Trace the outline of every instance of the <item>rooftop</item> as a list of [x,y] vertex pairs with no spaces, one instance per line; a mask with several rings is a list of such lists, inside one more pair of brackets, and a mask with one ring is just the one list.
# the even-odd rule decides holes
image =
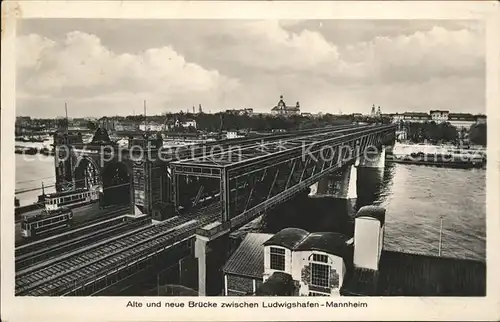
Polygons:
[[285,228],[273,236],[264,243],[265,246],[270,245],[282,246],[289,249],[293,249],[301,243],[310,233],[300,228]]
[[449,113],[449,111],[447,110],[430,110],[430,114],[435,113]]
[[282,109],[280,106],[276,106],[272,108],[272,111],[275,111],[283,109],[287,111],[300,111],[300,107],[294,106],[284,106]]
[[384,225],[385,221],[385,212],[386,212],[384,208],[371,205],[369,206],[365,206],[363,207],[356,213],[355,218],[366,217],[370,217],[379,220],[382,225]]
[[300,244],[296,246],[294,250],[299,251],[306,251],[311,250],[316,251],[320,251],[335,255],[340,257],[344,257],[348,254],[349,250],[349,246],[347,245],[348,237],[339,233],[329,232],[324,232],[320,233],[310,233]]
[[403,115],[406,116],[413,116],[428,117],[429,115],[429,114],[422,112],[404,112]]
[[486,266],[484,262],[463,259],[439,257],[390,251],[382,251],[380,263],[378,272],[365,269],[354,269],[348,275],[341,291],[343,295],[407,296],[486,296]]
[[227,274],[231,274],[249,277],[259,279],[261,279],[264,272],[264,242],[270,238],[273,234],[255,233],[248,233],[240,245],[231,256],[223,268],[223,272]]

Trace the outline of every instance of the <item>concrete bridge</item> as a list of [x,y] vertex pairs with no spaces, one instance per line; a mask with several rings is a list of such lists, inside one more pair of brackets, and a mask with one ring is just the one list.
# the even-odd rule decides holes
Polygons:
[[[56,171],[58,188],[62,189],[97,184],[103,184],[103,197],[110,202],[128,196],[133,210],[142,213],[141,218],[150,217],[160,220],[159,224],[149,225],[119,239],[112,239],[16,272],[16,295],[86,295],[97,294],[145,270],[172,265],[186,258],[197,257],[198,288],[201,295],[206,293],[206,270],[210,261],[210,249],[217,249],[231,231],[237,229],[273,207],[290,199],[314,185],[324,190],[325,182],[336,182],[330,194],[345,200],[351,208],[356,197],[356,166],[378,167],[383,165],[383,146],[394,144],[396,125],[348,125],[335,127],[309,130],[260,137],[220,141],[199,146],[163,149],[161,140],[153,136],[130,140],[128,149],[120,150],[111,144],[106,132],[98,129],[91,144],[84,146],[77,136],[58,136],[56,141]],[[148,156],[141,155],[136,146],[147,148]]]

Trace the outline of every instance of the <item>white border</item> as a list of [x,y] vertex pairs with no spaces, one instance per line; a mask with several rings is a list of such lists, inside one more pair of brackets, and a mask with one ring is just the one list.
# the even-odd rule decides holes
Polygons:
[[[219,321],[244,320],[396,320],[500,320],[499,281],[498,277],[499,265],[499,191],[500,150],[498,144],[500,119],[499,82],[499,24],[498,3],[494,2],[344,2],[236,2],[177,2],[113,1],[86,2],[82,1],[27,1],[2,3],[1,128],[1,201],[1,318],[6,321],[70,321],[112,320],[127,321],[150,320],[215,320]],[[351,301],[367,301],[369,307],[362,309],[221,309],[167,309],[125,308],[128,298],[14,298],[14,246],[13,218],[14,176],[14,168],[15,72],[14,44],[16,23],[22,23],[20,18],[117,18],[130,19],[137,18],[150,19],[179,18],[194,19],[198,18],[215,19],[223,18],[240,19],[320,19],[477,19],[486,21],[487,39],[487,84],[486,88],[488,124],[487,214],[487,265],[488,297],[482,298],[350,298]],[[226,301],[233,298],[220,297],[209,299],[215,302]],[[298,300],[316,302],[324,299],[306,297]],[[271,300],[295,300],[295,298],[272,298]],[[262,299],[252,297],[252,301],[262,302]],[[339,298],[343,301],[349,298]]]

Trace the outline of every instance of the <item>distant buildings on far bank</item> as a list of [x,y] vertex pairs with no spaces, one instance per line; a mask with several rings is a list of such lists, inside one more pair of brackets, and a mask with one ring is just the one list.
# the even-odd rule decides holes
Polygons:
[[227,115],[228,114],[239,115],[245,115],[252,116],[254,112],[253,109],[254,108],[244,108],[242,109],[234,109],[226,110]]
[[472,125],[478,123],[486,123],[487,118],[486,115],[481,114],[459,113],[451,113],[446,110],[432,110],[428,113],[416,112],[408,112],[391,114],[392,121],[395,123],[401,122],[414,123],[423,123],[427,122],[444,123],[446,122],[458,128],[468,128]]
[[[197,129],[200,121],[198,117],[204,114],[200,103],[197,114],[194,106],[192,114],[188,108],[187,113],[167,113],[161,116],[153,116],[146,122],[142,116],[125,117],[121,116],[96,118],[89,117],[81,118],[71,118],[66,121],[64,117],[59,117],[55,119],[33,119],[28,116],[20,116],[16,118],[15,128],[16,136],[34,132],[51,132],[64,125],[70,130],[92,131],[97,126],[110,131],[124,132],[141,130],[146,131],[167,131],[179,128]],[[280,95],[279,102],[266,113],[257,112],[251,107],[226,110],[222,113],[238,116],[260,117],[264,116],[283,117],[289,117],[320,118],[325,115],[330,118],[364,122],[374,119],[380,119],[384,122],[403,123],[424,123],[428,122],[443,123],[448,123],[459,129],[468,128],[474,124],[485,124],[487,120],[486,114],[452,113],[447,110],[432,110],[428,113],[422,112],[382,113],[381,107],[372,105],[370,113],[359,113],[343,114],[339,110],[338,114],[301,112],[300,101],[296,102],[295,106],[286,105],[282,94]]]

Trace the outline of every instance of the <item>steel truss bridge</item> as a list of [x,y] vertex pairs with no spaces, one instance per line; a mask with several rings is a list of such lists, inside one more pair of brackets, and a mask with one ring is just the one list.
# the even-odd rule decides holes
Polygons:
[[198,147],[194,157],[174,161],[170,163],[173,188],[172,193],[173,202],[180,211],[179,215],[154,225],[148,225],[123,234],[16,271],[15,295],[89,295],[98,294],[121,281],[150,268],[172,264],[193,253],[195,234],[214,238],[242,226],[274,206],[284,202],[303,191],[323,177],[351,163],[371,146],[379,147],[393,142],[396,129],[395,125],[350,125],[254,138],[219,142],[220,153],[206,154],[206,148],[217,143]]
[[[199,229],[198,234],[208,237],[236,229],[247,223],[270,208],[287,200],[309,187],[325,175],[341,168],[362,155],[368,146],[379,147],[394,140],[395,129],[394,125],[374,126],[370,125],[331,130],[319,133],[277,140],[240,148],[235,148],[213,155],[199,157],[188,160],[179,161],[171,163],[174,188],[174,202],[177,207],[190,209],[197,206],[200,200],[217,200],[221,214],[219,224],[207,230]],[[192,190],[192,185],[198,188],[196,195],[184,193]]]

